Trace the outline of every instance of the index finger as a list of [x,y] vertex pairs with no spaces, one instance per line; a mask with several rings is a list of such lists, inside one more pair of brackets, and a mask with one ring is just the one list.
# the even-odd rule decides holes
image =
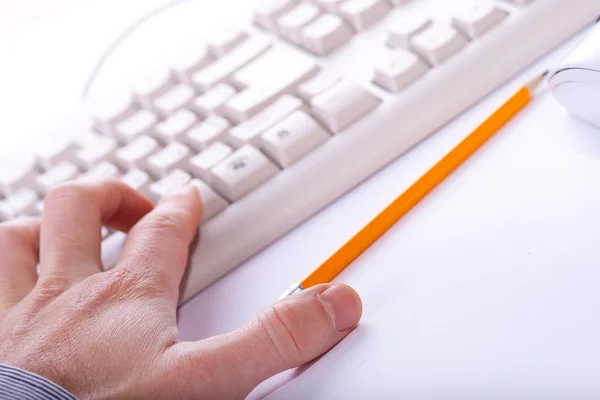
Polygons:
[[77,181],[59,187],[50,192],[45,201],[41,230],[40,261],[40,277],[55,276],[65,276],[69,278],[84,277],[101,270],[101,227],[105,225],[127,232],[133,225],[153,208],[152,202],[120,181],[112,179],[101,182],[91,182]]
[[197,232],[198,227],[202,219],[203,209],[198,191],[192,186],[188,185],[178,192],[165,197],[157,205],[155,209],[143,218],[130,232],[115,271],[126,270],[136,272],[133,276],[140,277],[176,303],[179,296],[179,285],[184,274],[188,259],[189,247]]

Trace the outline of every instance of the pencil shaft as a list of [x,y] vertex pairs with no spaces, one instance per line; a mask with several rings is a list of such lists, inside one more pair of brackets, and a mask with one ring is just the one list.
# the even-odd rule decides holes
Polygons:
[[531,93],[526,87],[518,92],[473,132],[381,213],[300,284],[306,288],[331,281],[424,198],[485,143],[501,128],[525,107],[531,99]]

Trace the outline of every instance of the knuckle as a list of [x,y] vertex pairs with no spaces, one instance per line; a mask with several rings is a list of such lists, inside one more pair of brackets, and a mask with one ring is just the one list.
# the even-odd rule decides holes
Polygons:
[[95,201],[97,194],[97,185],[84,182],[68,182],[51,189],[44,201],[45,203],[45,208],[51,209],[56,204],[64,204],[65,201],[81,201],[90,202]]
[[121,300],[124,293],[130,293],[130,288],[134,285],[128,278],[121,274],[101,273],[88,277],[78,285],[78,290],[73,291],[69,297],[69,305],[72,311],[82,315],[91,315],[105,307],[115,300]]
[[22,243],[26,242],[31,239],[32,235],[32,225],[35,221],[31,219],[20,220],[0,224],[0,242],[5,243]]
[[59,296],[66,291],[69,285],[67,280],[57,276],[52,275],[42,278],[40,278],[37,283],[35,289],[36,298],[39,302],[44,304],[53,299]]
[[102,281],[99,291],[99,296],[105,298],[129,296],[144,297],[155,297],[161,294],[160,288],[156,283],[155,272],[150,268],[139,268],[139,265],[129,267],[129,263],[123,263],[120,267],[106,273]]
[[268,339],[272,348],[286,365],[293,365],[301,356],[303,352],[303,346],[294,323],[296,319],[291,306],[284,302],[282,303],[275,303],[265,310],[259,315],[259,325],[264,334]]
[[153,283],[153,272],[151,269],[129,268],[120,268],[109,274],[109,278],[107,282],[107,287],[112,289],[112,291],[122,293],[144,293],[148,294],[155,291],[155,286]]
[[170,237],[179,240],[187,240],[184,230],[182,228],[184,221],[189,218],[189,214],[187,211],[179,209],[174,209],[167,212],[155,212],[149,220],[147,225],[145,227],[149,236],[156,238],[165,238]]

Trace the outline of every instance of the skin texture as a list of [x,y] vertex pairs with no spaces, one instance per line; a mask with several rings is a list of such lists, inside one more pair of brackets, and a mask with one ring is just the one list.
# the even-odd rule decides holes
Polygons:
[[[177,343],[176,309],[180,282],[185,271],[189,245],[194,238],[202,215],[201,199],[195,189],[188,187],[167,196],[155,207],[149,200],[118,181],[109,180],[101,183],[75,182],[53,189],[45,200],[44,216],[40,219],[27,219],[0,225],[0,363],[12,365],[41,375],[60,385],[81,399],[236,399],[243,398],[261,382],[282,371],[305,364],[326,352],[351,332],[359,322],[362,311],[361,301],[355,291],[344,285],[321,285],[273,304],[237,331],[198,342]],[[116,268],[104,273],[100,257],[101,229],[103,225],[130,233]]]

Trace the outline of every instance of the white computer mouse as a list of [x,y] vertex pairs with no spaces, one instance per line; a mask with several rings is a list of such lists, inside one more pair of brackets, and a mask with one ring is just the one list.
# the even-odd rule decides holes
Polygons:
[[599,22],[590,35],[565,62],[553,71],[549,79],[549,83],[555,98],[575,116],[596,126],[600,127],[600,24]]

